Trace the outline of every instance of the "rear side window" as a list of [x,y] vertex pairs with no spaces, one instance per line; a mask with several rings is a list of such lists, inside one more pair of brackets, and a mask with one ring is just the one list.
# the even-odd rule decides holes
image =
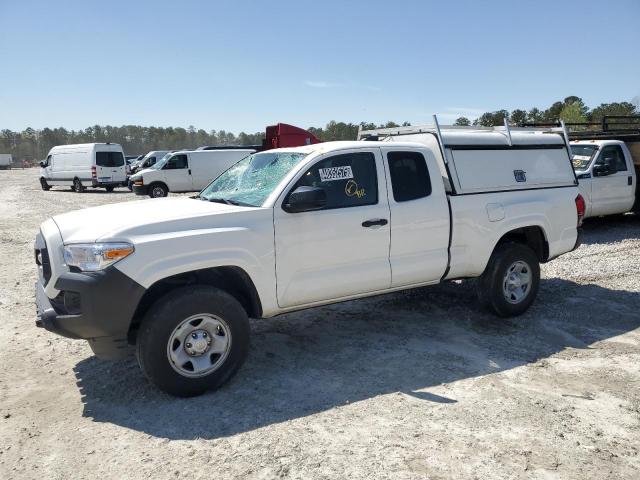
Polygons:
[[599,158],[596,163],[604,165],[607,159],[611,159],[616,167],[616,171],[626,171],[627,167],[624,155],[622,148],[618,145],[611,145],[603,148]]
[[324,209],[331,209],[376,204],[378,200],[378,190],[375,160],[373,153],[367,152],[359,152],[332,156],[320,161],[308,170],[297,182],[292,191],[301,186],[323,187],[327,194],[327,205]]
[[96,165],[102,167],[119,167],[124,165],[124,155],[120,152],[96,152]]
[[417,199],[429,196],[432,192],[432,188],[429,174],[424,157],[420,152],[398,152],[389,152],[387,156],[394,200],[397,202],[403,202]]

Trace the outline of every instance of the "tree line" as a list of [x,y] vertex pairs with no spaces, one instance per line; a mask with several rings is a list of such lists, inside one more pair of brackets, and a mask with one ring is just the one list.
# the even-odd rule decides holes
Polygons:
[[[0,130],[0,153],[11,153],[15,161],[37,161],[45,158],[47,153],[53,146],[66,144],[111,142],[121,144],[126,154],[142,154],[154,150],[187,149],[205,145],[256,145],[261,144],[264,132],[248,133],[242,132],[237,135],[224,130],[215,130],[207,131],[190,126],[186,128],[176,127],[148,127],[131,125],[119,126],[102,126],[96,125],[82,130],[68,130],[62,127],[37,130],[29,128],[19,132],[6,129]],[[604,103],[592,109],[586,106],[583,100],[576,96],[569,96],[543,110],[535,107],[529,110],[517,109],[512,111],[500,110],[484,113],[474,120],[462,116],[455,120],[454,125],[499,126],[506,117],[511,125],[519,125],[527,123],[555,122],[561,119],[568,123],[583,122],[599,122],[604,115],[629,115],[640,114],[640,102],[637,98],[630,102]],[[311,127],[307,129],[322,141],[343,140],[352,140],[356,138],[358,129],[389,128],[400,126],[410,126],[409,122],[397,123],[392,121],[382,124],[366,123],[351,123],[331,121],[323,127]]]

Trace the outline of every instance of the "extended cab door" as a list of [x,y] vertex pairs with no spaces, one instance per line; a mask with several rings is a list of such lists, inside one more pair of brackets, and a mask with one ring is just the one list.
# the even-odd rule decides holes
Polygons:
[[181,192],[192,191],[193,187],[192,182],[192,177],[187,154],[175,154],[167,161],[163,168],[163,176],[170,191],[177,192]]
[[390,259],[392,275],[392,287],[439,281],[447,268],[450,227],[449,209],[441,176],[434,156],[429,150],[401,148],[391,146],[382,148],[387,174],[387,188],[391,214],[391,238]]
[[593,167],[593,176],[591,184],[591,192],[592,210],[591,215],[595,216],[622,213],[629,211],[634,203],[635,193],[635,186],[633,182],[633,165],[625,156],[623,149],[620,145],[606,145],[601,149]]
[[[391,275],[389,262],[390,220],[384,172],[379,148],[371,148],[333,152],[317,159],[314,165],[302,172],[274,207],[277,297],[281,308],[335,299],[357,294],[386,289],[390,287]],[[327,202],[324,209],[289,213],[283,209],[290,193],[301,186],[320,187],[326,192]]]

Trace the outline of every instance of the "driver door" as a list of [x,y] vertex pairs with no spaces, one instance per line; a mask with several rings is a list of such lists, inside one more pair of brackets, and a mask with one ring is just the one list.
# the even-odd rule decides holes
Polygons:
[[175,192],[184,192],[193,190],[191,172],[189,168],[188,157],[186,154],[176,154],[171,157],[163,167],[163,176],[170,191]]
[[592,182],[592,215],[596,216],[613,214],[626,212],[632,206],[628,204],[633,197],[633,191],[634,187],[629,179],[632,177],[628,169],[622,148],[618,145],[610,145],[603,147],[596,160],[594,167],[594,173],[597,166],[610,165],[614,172],[598,176],[593,175]]
[[[384,169],[379,149],[357,149],[323,156],[303,172],[274,207],[277,297],[279,306],[283,308],[324,301],[389,288],[391,283],[391,271],[389,261],[390,233],[390,213],[387,195]],[[318,210],[289,213],[282,208],[291,192],[300,186],[321,187],[326,192],[327,200],[326,206]]]

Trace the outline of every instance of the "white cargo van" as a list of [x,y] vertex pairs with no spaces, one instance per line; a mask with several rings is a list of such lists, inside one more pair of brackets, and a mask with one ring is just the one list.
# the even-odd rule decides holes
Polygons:
[[133,164],[132,163],[131,174],[134,174],[144,169],[151,168],[157,162],[161,160],[166,154],[170,153],[170,151],[151,151],[142,157]]
[[84,191],[86,187],[105,188],[109,193],[117,186],[126,186],[126,170],[123,149],[119,144],[109,143],[90,143],[86,144],[65,145],[53,147],[49,152],[45,160],[40,163],[40,182],[43,190],[48,190],[53,186],[69,186],[75,191],[79,193]]
[[0,154],[0,169],[10,169],[12,165],[12,155],[10,154]]
[[130,177],[134,192],[139,195],[148,195],[153,198],[164,197],[170,192],[193,192],[200,191],[223,172],[243,158],[256,151],[252,149],[224,149],[222,150],[192,151],[178,151],[166,156],[152,167],[138,172]]

